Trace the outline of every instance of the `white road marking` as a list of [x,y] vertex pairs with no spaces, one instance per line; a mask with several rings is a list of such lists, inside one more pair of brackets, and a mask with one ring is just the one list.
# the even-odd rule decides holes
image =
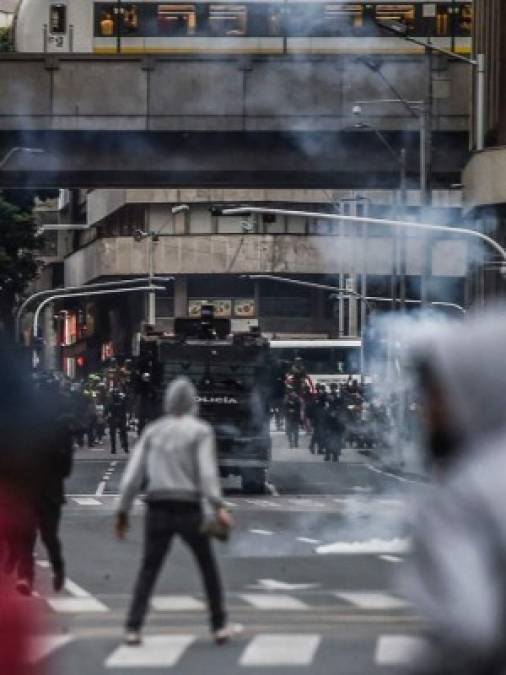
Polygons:
[[193,635],[152,635],[145,637],[142,644],[134,647],[123,645],[116,649],[108,658],[105,663],[107,668],[145,668],[152,667],[169,668],[176,664],[188,648],[196,639]]
[[403,482],[416,484],[420,484],[423,480],[415,480],[406,478],[390,472],[384,471],[370,464],[367,464],[366,467],[370,470],[375,473],[381,474],[400,481]]
[[283,634],[269,635],[261,634],[253,638],[239,660],[241,666],[306,666],[311,664],[321,639],[318,635],[298,634]]
[[289,583],[272,579],[259,579],[257,587],[267,590],[290,591],[302,590],[306,590],[316,588],[321,585],[317,583]]
[[288,501],[299,506],[303,506],[303,505],[307,506],[322,507],[325,505],[321,502],[319,502],[309,498],[301,498],[297,499],[291,499]]
[[375,654],[375,663],[382,666],[408,666],[421,657],[422,653],[427,649],[428,645],[426,640],[419,637],[404,635],[385,635],[379,637],[376,645]]
[[41,635],[30,638],[28,652],[26,656],[28,663],[32,664],[36,663],[75,639],[72,635]]
[[321,541],[320,540],[303,537],[297,537],[296,540],[300,542],[305,543],[316,545],[321,543]]
[[391,555],[380,555],[379,558],[388,562],[396,563],[400,563],[403,562],[403,558],[397,556]]
[[236,506],[236,504],[232,502],[228,501],[225,501],[223,502],[227,508],[235,508]]
[[278,503],[265,500],[256,500],[253,502],[248,502],[250,503],[254,503],[255,505],[259,505],[263,507],[273,507],[277,508],[281,505]]
[[82,506],[90,506],[101,505],[100,501],[91,497],[82,497],[78,498],[72,498],[75,503]]
[[335,592],[336,597],[344,600],[361,609],[370,610],[380,610],[403,609],[408,608],[409,604],[404,600],[390,594],[381,592]]
[[52,598],[47,600],[49,604],[55,612],[60,613],[103,613],[109,611],[108,607],[95,598],[91,597],[78,598],[76,597],[66,597],[64,598]]
[[104,492],[106,487],[106,481],[101,481],[99,484],[95,493],[96,496],[100,496],[103,495]]
[[274,532],[265,530],[259,529],[250,529],[249,532],[253,534],[263,535],[266,536],[270,536],[274,534],[272,533]]
[[409,539],[397,538],[389,540],[383,540],[374,538],[366,541],[356,541],[350,542],[343,541],[319,546],[315,549],[317,554],[346,554],[350,555],[391,554],[406,553],[409,549]]
[[65,590],[70,594],[76,598],[88,598],[92,597],[91,594],[76,584],[76,583],[69,579],[65,579]]
[[308,605],[297,598],[285,595],[267,594],[242,594],[240,596],[243,600],[257,609],[266,610],[283,610],[298,611],[308,609]]
[[154,596],[151,601],[151,604],[154,610],[160,612],[185,611],[190,611],[205,610],[205,604],[201,601],[191,596],[177,595],[168,595],[166,596]]

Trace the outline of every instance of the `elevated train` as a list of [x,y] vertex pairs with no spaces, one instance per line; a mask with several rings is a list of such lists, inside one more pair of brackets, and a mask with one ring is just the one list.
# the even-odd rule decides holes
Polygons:
[[114,0],[110,2],[87,0],[20,0],[13,27],[13,41],[16,52],[34,53],[163,54],[401,54],[423,53],[423,49],[380,28],[377,23],[403,24],[408,35],[424,40],[432,39],[435,45],[464,54],[471,52],[472,4],[469,0],[448,0],[444,2],[429,2],[422,0],[401,3],[304,0],[207,0],[168,2]]

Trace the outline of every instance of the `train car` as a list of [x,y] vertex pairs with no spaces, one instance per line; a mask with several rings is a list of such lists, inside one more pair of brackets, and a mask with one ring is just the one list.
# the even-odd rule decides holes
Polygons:
[[21,0],[14,23],[14,43],[16,51],[32,53],[48,52],[59,53],[75,52],[105,54],[351,54],[399,54],[422,53],[423,48],[394,36],[379,27],[377,23],[403,25],[409,35],[459,53],[471,53],[472,2],[464,0],[448,0],[444,2],[429,2],[422,0],[401,3],[300,0],[229,0],[185,2],[165,2],[116,0],[112,2],[85,0]]

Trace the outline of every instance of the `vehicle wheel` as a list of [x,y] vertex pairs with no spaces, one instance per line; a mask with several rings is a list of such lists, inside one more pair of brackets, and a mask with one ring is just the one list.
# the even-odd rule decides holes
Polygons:
[[265,484],[266,478],[265,471],[261,469],[244,472],[242,476],[242,483],[243,491],[249,494],[264,494],[265,490]]

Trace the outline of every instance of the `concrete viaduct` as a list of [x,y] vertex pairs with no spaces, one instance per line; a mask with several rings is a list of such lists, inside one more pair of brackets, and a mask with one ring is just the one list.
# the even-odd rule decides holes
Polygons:
[[[408,101],[424,98],[427,73],[423,56],[295,56],[213,57],[55,55],[5,54],[0,61],[0,159],[14,146],[42,147],[44,154],[15,153],[0,170],[0,187],[128,187],[157,186],[334,188],[397,187],[399,167],[371,129],[357,129],[351,111],[355,100],[393,99],[396,91]],[[433,117],[434,183],[444,187],[459,180],[459,171],[468,158],[470,71],[465,65],[443,59],[435,60]],[[409,178],[415,186],[418,181],[418,146],[419,120],[399,103],[364,107],[364,122],[381,130],[395,149],[407,148]]]

